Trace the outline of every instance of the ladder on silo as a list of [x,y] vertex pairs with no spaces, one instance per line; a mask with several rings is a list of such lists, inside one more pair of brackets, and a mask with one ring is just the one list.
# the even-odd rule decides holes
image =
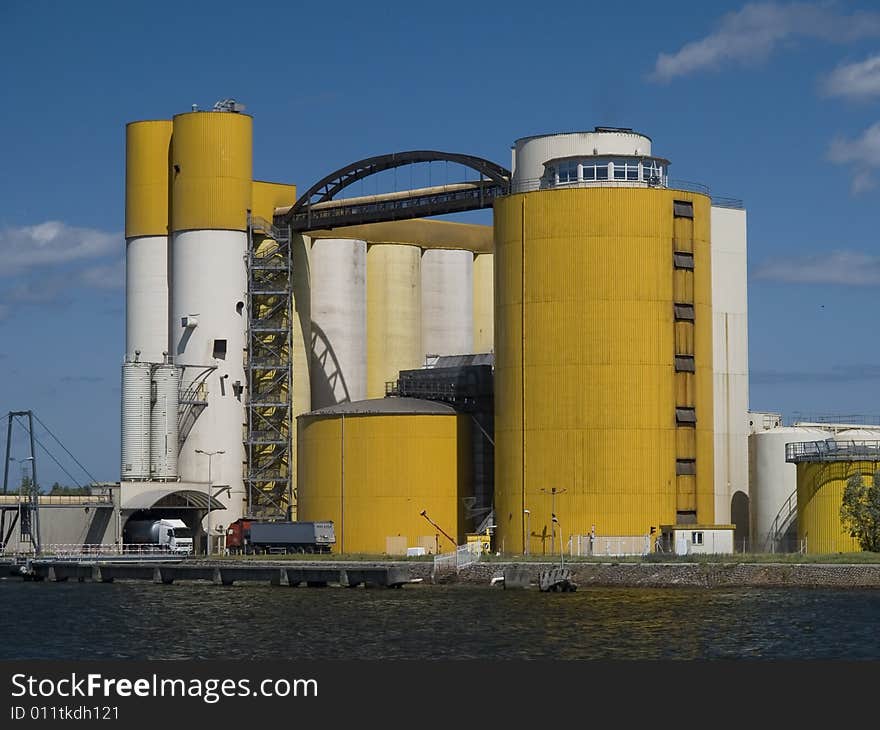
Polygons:
[[249,214],[247,266],[248,283],[247,302],[247,346],[245,367],[247,380],[245,396],[247,423],[244,443],[246,456],[244,480],[247,494],[247,517],[267,519],[289,518],[294,505],[291,443],[293,370],[292,365],[292,276],[291,237],[289,229],[282,229]]

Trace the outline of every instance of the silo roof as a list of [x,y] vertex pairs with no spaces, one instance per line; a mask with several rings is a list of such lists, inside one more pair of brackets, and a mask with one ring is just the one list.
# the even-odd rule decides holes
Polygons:
[[405,397],[386,397],[350,402],[344,402],[318,409],[302,415],[303,416],[363,415],[453,415],[457,412],[450,406],[441,402]]

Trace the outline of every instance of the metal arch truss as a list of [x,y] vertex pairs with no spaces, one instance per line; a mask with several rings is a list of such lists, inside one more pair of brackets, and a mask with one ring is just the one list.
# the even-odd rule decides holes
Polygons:
[[[486,159],[464,154],[428,150],[417,150],[370,157],[348,165],[324,177],[307,190],[278,222],[297,232],[348,225],[416,218],[491,207],[496,197],[509,193],[511,173],[506,169]],[[360,200],[347,206],[342,200],[338,206],[314,206],[333,201],[341,191],[358,181],[383,171],[414,164],[435,161],[454,162],[479,172],[479,182],[458,184],[414,191],[408,196],[399,194],[371,196],[369,201]]]
[[267,519],[288,518],[294,504],[291,469],[293,461],[291,451],[292,380],[292,302],[290,234],[286,228],[276,228],[269,223],[249,216],[247,268],[248,276],[247,313],[248,319],[247,342],[246,436],[244,444],[246,454],[245,479],[248,517]]

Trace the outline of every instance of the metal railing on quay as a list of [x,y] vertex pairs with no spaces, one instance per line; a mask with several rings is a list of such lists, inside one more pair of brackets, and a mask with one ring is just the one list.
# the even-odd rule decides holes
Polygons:
[[64,558],[133,555],[155,555],[160,554],[175,555],[181,553],[171,550],[168,546],[156,544],[121,545],[117,544],[53,544],[45,545],[42,553],[43,557],[53,557]]
[[[112,504],[113,500],[111,495],[107,494],[58,495],[44,494],[39,494],[38,499],[39,505],[44,506],[79,505]],[[29,503],[30,499],[28,495],[10,494],[0,495],[0,504],[7,504]]]
[[435,555],[433,561],[433,575],[436,577],[444,574],[455,573],[468,566],[479,562],[481,557],[482,553],[479,543],[468,543],[470,544],[457,546],[454,552]]
[[647,555],[651,549],[650,535],[619,536],[588,535],[571,535],[568,544],[570,557],[600,556],[615,557]]

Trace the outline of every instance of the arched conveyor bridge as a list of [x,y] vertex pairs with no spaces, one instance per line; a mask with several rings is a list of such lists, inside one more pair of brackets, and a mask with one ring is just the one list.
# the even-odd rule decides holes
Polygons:
[[[509,192],[511,173],[506,169],[488,160],[470,155],[427,150],[394,153],[367,158],[343,167],[321,179],[310,188],[288,209],[276,210],[275,222],[277,226],[297,232],[371,223],[427,217],[492,207],[496,198]],[[480,174],[477,181],[455,183],[361,197],[336,199],[337,195],[353,184],[377,173],[409,165],[432,162],[452,162],[469,168]]]

